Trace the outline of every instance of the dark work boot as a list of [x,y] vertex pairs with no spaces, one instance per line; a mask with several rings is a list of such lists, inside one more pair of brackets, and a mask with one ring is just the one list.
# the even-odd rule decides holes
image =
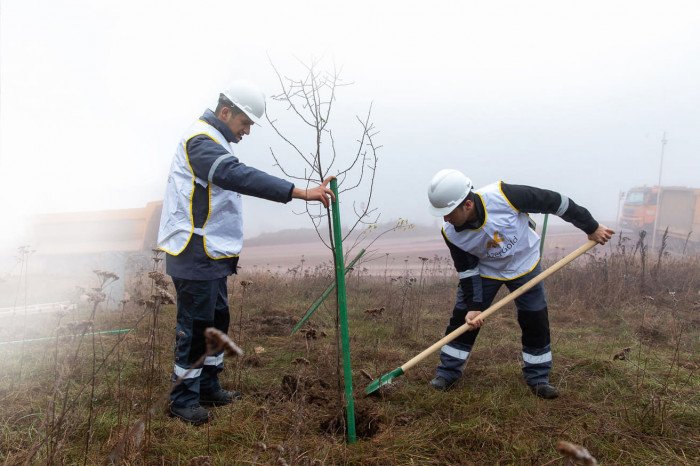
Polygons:
[[207,406],[221,406],[229,404],[236,400],[242,399],[242,394],[237,391],[230,391],[222,389],[217,390],[219,391],[209,392],[204,392],[200,393],[200,404]]
[[431,380],[430,384],[434,389],[442,391],[446,391],[454,385],[455,381],[450,382],[442,376],[438,376]]
[[553,386],[548,383],[541,383],[543,384],[530,385],[529,387],[532,392],[537,396],[544,399],[556,399],[559,395],[558,390]]
[[175,417],[183,421],[196,425],[200,425],[206,423],[210,420],[210,414],[208,410],[199,405],[197,405],[186,407],[177,407],[171,405],[169,411],[171,417]]

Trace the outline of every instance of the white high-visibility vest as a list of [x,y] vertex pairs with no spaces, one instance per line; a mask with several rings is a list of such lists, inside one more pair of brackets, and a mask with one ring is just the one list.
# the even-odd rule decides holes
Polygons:
[[476,275],[499,280],[510,280],[525,275],[536,267],[540,258],[539,252],[540,236],[529,225],[529,218],[527,214],[519,211],[512,205],[503,192],[500,181],[476,190],[475,194],[481,198],[484,206],[484,222],[479,228],[456,231],[452,224],[445,222],[443,229],[446,238],[458,248],[479,258],[478,268],[460,273],[460,278]]
[[[212,183],[212,177],[220,162],[227,157],[234,157],[231,146],[220,132],[203,120],[198,120],[185,134],[178,145],[171,167],[166,188],[158,236],[158,248],[172,255],[178,255],[186,248],[193,234],[203,236],[204,250],[208,257],[215,259],[235,257],[240,253],[243,241],[242,208],[241,194],[229,190],[225,190]],[[187,149],[188,141],[198,135],[206,135],[224,148],[228,152],[213,163],[207,181],[196,177],[190,164]],[[207,219],[201,228],[194,228],[192,206],[195,182],[208,190],[209,210]]]

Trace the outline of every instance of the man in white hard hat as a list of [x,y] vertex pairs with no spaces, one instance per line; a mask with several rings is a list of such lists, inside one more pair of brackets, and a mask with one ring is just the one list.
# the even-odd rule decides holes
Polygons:
[[235,274],[243,240],[242,217],[242,194],[287,204],[292,198],[321,202],[327,207],[334,194],[327,186],[331,178],[326,179],[321,185],[310,189],[297,188],[292,183],[243,164],[235,155],[232,144],[239,143],[265,115],[265,96],[257,86],[245,81],[236,81],[221,93],[214,111],[208,110],[185,132],[176,149],[167,184],[158,237],[158,247],[166,253],[166,273],[172,277],[177,295],[177,318],[174,371],[172,377],[174,382],[182,378],[171,390],[170,414],[195,425],[207,422],[211,415],[202,405],[215,406],[228,404],[240,397],[240,393],[224,390],[219,383],[218,374],[223,368],[223,353],[207,356],[202,366],[194,366],[206,351],[204,331],[209,326],[227,333],[230,321],[226,283],[228,275]]
[[[474,191],[470,179],[457,170],[445,169],[433,176],[428,191],[430,213],[444,219],[442,234],[451,254],[460,280],[452,316],[446,330],[446,334],[467,322],[477,326],[475,330],[464,333],[442,348],[435,378],[430,383],[437,390],[447,390],[460,378],[482,323],[477,318],[481,312],[489,307],[501,285],[505,284],[509,291],[513,291],[540,273],[539,235],[535,232],[528,213],[555,214],[585,232],[589,239],[604,245],[614,232],[594,219],[589,212],[569,198],[556,192],[523,185],[506,184],[502,180]],[[542,282],[515,300],[522,338],[523,375],[532,392],[541,398],[552,399],[558,396],[558,390],[550,384],[549,375],[552,365],[547,305]]]

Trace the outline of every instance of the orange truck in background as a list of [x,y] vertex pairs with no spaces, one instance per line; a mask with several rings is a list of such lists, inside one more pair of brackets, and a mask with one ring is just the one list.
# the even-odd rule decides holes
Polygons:
[[700,189],[683,187],[646,186],[632,188],[627,192],[621,214],[620,223],[622,230],[637,234],[642,231],[646,232],[647,244],[651,243],[656,223],[656,244],[660,246],[663,233],[668,229],[667,248],[679,252],[697,250],[700,245]]
[[116,273],[121,278],[109,287],[107,308],[121,309],[120,301],[125,297],[125,288],[153,267],[151,250],[156,244],[162,206],[162,201],[148,202],[144,207],[86,212],[68,212],[37,215],[32,218],[26,241],[36,253],[32,255],[32,271],[47,284],[33,292],[33,299],[39,302],[52,302],[68,298],[66,289],[74,289],[77,283],[91,283],[90,271],[100,269]]
[[150,256],[150,251],[156,244],[162,206],[162,201],[148,202],[145,207],[125,209],[84,212],[57,213],[38,215],[33,218],[30,243],[40,254],[53,255],[75,255],[120,252],[145,252]]

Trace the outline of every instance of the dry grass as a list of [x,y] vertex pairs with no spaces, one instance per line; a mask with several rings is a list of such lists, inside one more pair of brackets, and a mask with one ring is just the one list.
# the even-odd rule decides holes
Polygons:
[[[158,410],[147,425],[137,425],[152,405],[154,397],[169,391],[175,306],[164,306],[155,320],[147,304],[150,284],[146,281],[140,292],[142,304],[127,302],[121,312],[108,313],[97,309],[93,329],[134,328],[128,335],[94,335],[95,343],[76,338],[24,344],[22,353],[17,345],[1,346],[3,371],[0,380],[0,462],[20,465],[35,448],[34,462],[101,464],[125,435],[134,435],[119,457],[123,464],[563,464],[567,459],[555,449],[560,440],[580,445],[602,464],[697,464],[700,460],[700,379],[697,355],[700,351],[700,262],[689,258],[663,260],[643,277],[639,256],[627,254],[590,255],[547,280],[554,360],[553,382],[563,393],[557,401],[545,401],[532,397],[520,378],[519,333],[513,306],[501,310],[482,330],[464,379],[449,393],[435,393],[428,386],[438,356],[412,370],[378,397],[361,396],[367,381],[361,370],[374,377],[399,365],[442,336],[452,308],[457,280],[429,260],[418,276],[368,277],[354,271],[349,280],[350,324],[359,442],[348,446],[343,439],[343,413],[338,408],[337,358],[331,306],[322,307],[299,333],[289,337],[291,327],[329,282],[327,269],[308,270],[303,277],[262,272],[231,278],[232,339],[247,352],[237,365],[230,358],[223,385],[244,391],[244,401],[213,410],[215,418],[208,426],[194,427],[172,420]],[[51,317],[31,326],[26,337],[52,335],[57,326],[90,318],[91,306],[65,317]],[[55,430],[55,414],[65,404],[65,421]],[[21,383],[15,376],[22,369]]]

